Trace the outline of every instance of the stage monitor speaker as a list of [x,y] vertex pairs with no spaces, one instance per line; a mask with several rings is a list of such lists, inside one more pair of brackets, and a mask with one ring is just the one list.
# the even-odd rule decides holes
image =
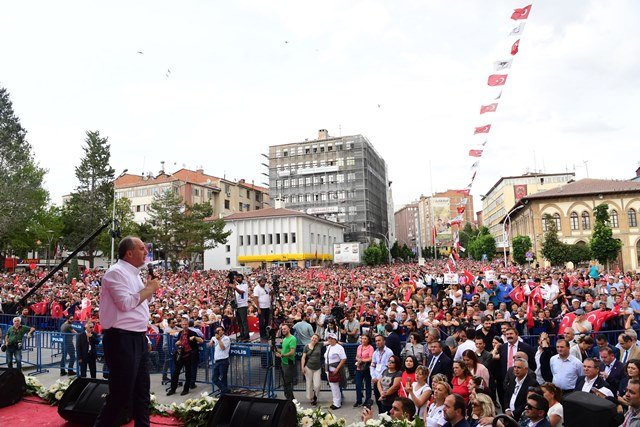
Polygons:
[[[58,412],[61,417],[68,421],[86,425],[93,425],[106,401],[106,396],[109,390],[107,380],[83,378],[77,378],[69,386],[60,400],[58,407]],[[120,425],[127,423],[131,420],[131,409],[127,408],[120,422]]]
[[207,426],[212,427],[249,427],[296,427],[297,423],[297,413],[295,405],[291,401],[287,400],[260,398],[228,394],[220,397],[213,410]]
[[569,427],[600,426],[598,427],[618,426],[616,415],[616,405],[610,401],[592,394],[581,391],[577,391],[567,395],[562,402],[564,413],[564,426]]
[[16,403],[21,400],[26,390],[26,384],[24,376],[20,370],[13,368],[0,368],[0,408],[15,404]]

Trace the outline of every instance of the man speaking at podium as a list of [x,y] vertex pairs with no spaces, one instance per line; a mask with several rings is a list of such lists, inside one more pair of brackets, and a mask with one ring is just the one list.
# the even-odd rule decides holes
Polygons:
[[149,426],[150,381],[149,370],[149,356],[146,335],[149,317],[149,309],[148,304],[160,285],[160,281],[150,276],[144,285],[140,277],[140,269],[145,263],[147,252],[146,246],[139,238],[128,236],[121,240],[118,247],[118,262],[110,267],[103,277],[100,293],[100,321],[103,328],[103,344],[106,363],[109,367],[109,392],[104,405],[96,421],[95,426],[104,427],[118,426],[127,407],[131,407],[136,427]]

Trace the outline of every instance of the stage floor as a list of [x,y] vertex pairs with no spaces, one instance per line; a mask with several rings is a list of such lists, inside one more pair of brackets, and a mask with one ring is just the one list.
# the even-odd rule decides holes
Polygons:
[[[16,404],[4,408],[0,408],[0,426],[12,427],[17,426],[59,427],[80,427],[80,425],[74,423],[68,422],[59,416],[57,412],[57,406],[52,406],[44,400],[37,397],[30,396],[25,398]],[[161,426],[182,426],[181,422],[174,418],[151,415],[151,425]],[[126,426],[134,426],[133,420]]]

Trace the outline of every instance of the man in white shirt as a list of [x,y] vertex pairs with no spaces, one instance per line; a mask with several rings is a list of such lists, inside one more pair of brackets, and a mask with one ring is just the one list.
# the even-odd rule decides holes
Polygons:
[[377,383],[381,376],[383,371],[386,369],[388,360],[393,354],[392,350],[385,346],[385,338],[381,335],[376,335],[375,340],[376,348],[373,354],[370,369],[375,399],[380,413],[385,411],[381,408],[380,395],[378,390]]
[[253,290],[253,295],[255,304],[258,308],[259,328],[261,340],[267,340],[268,337],[266,329],[270,321],[271,297],[272,290],[266,284],[266,278],[262,276],[258,279],[258,283]]
[[229,337],[225,335],[225,331],[222,326],[218,326],[215,331],[215,336],[212,337],[208,345],[210,347],[214,347],[213,383],[219,388],[220,395],[225,394],[228,390],[228,384],[227,377],[229,366],[229,354],[231,343]]
[[561,339],[556,342],[557,354],[552,357],[550,361],[550,365],[553,376],[553,383],[562,390],[566,392],[574,390],[577,382],[578,378],[584,374],[582,363],[576,358],[570,354],[570,349],[569,344],[566,339]]
[[459,340],[462,341],[458,346],[454,357],[454,361],[458,361],[462,360],[462,355],[464,351],[469,350],[476,352],[477,349],[474,340],[476,332],[474,328],[468,328],[468,329],[460,331]]

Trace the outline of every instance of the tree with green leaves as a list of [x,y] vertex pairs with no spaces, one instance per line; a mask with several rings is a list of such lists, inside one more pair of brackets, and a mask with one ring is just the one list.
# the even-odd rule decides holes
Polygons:
[[392,246],[391,251],[391,255],[393,259],[399,259],[400,257],[400,248],[398,244],[398,243],[397,239]]
[[380,252],[380,260],[379,264],[388,264],[389,258],[389,251],[387,247],[385,241],[381,240],[378,245]]
[[[115,217],[119,224],[121,237],[116,237],[114,241],[114,247],[116,252],[120,239],[126,236],[132,235],[140,237],[145,243],[146,241],[140,235],[140,227],[134,220],[135,216],[132,209],[131,200],[125,197],[116,199],[116,204]],[[98,238],[98,249],[104,254],[110,254],[111,248],[111,235],[108,233],[101,233]],[[108,208],[108,212],[113,212],[113,199]]]
[[557,233],[558,231],[555,219],[550,214],[545,214],[543,218],[547,229],[545,233],[543,242],[542,243],[542,254],[553,266],[561,265],[567,262],[567,252],[566,245],[559,240]]
[[26,130],[22,127],[18,118],[15,114],[7,90],[0,87],[0,261],[3,265],[4,256],[13,251],[14,246],[20,246],[25,242],[21,240],[23,231],[28,228],[36,213],[40,212],[45,206],[48,200],[48,193],[43,186],[43,181],[46,171],[38,166],[34,159],[31,146],[26,139]]
[[590,247],[592,255],[596,259],[602,264],[606,264],[608,270],[609,268],[609,263],[616,260],[620,251],[622,246],[621,242],[613,237],[612,229],[609,225],[609,206],[603,203],[597,206],[594,211],[595,223],[590,242]]
[[176,188],[173,188],[155,195],[150,206],[150,218],[148,222],[151,228],[152,241],[157,249],[165,254],[167,260],[175,268],[179,259],[190,259],[190,268],[194,268],[204,251],[215,247],[219,244],[225,243],[230,233],[224,231],[224,220],[220,219],[214,220],[205,220],[213,215],[213,209],[210,204],[205,203],[188,206],[184,204]]
[[[459,238],[460,244],[463,248],[468,249],[470,243],[472,239],[478,236],[478,228],[473,227],[471,223],[467,222],[463,228],[459,233]],[[458,254],[463,258],[466,258],[470,256],[469,251],[467,250]]]
[[364,263],[368,266],[373,266],[378,265],[381,257],[381,252],[379,246],[375,242],[371,242],[368,247],[364,250],[363,259]]
[[576,266],[581,263],[589,261],[592,259],[591,251],[589,246],[585,244],[571,244],[566,246],[566,260],[572,262]]
[[406,262],[412,260],[415,256],[414,252],[409,248],[407,244],[404,244],[401,249],[400,256],[401,254],[400,258],[404,260]]
[[[78,184],[68,203],[64,206],[65,242],[69,247],[75,247],[111,217],[110,207],[113,197],[113,190],[114,170],[110,164],[110,146],[106,137],[101,137],[98,131],[87,131],[83,150],[84,154],[75,170],[75,175],[78,180]],[[85,246],[83,258],[87,259],[92,267],[98,251],[99,243],[97,239]]]
[[486,255],[488,260],[492,260],[496,253],[496,247],[495,238],[490,233],[488,227],[483,226],[478,229],[476,236],[472,234],[468,244],[467,251],[474,260],[482,260],[483,255]]
[[527,262],[526,257],[526,253],[531,250],[532,246],[531,240],[529,236],[517,236],[512,239],[513,254],[512,255],[515,262],[521,265],[525,264]]

